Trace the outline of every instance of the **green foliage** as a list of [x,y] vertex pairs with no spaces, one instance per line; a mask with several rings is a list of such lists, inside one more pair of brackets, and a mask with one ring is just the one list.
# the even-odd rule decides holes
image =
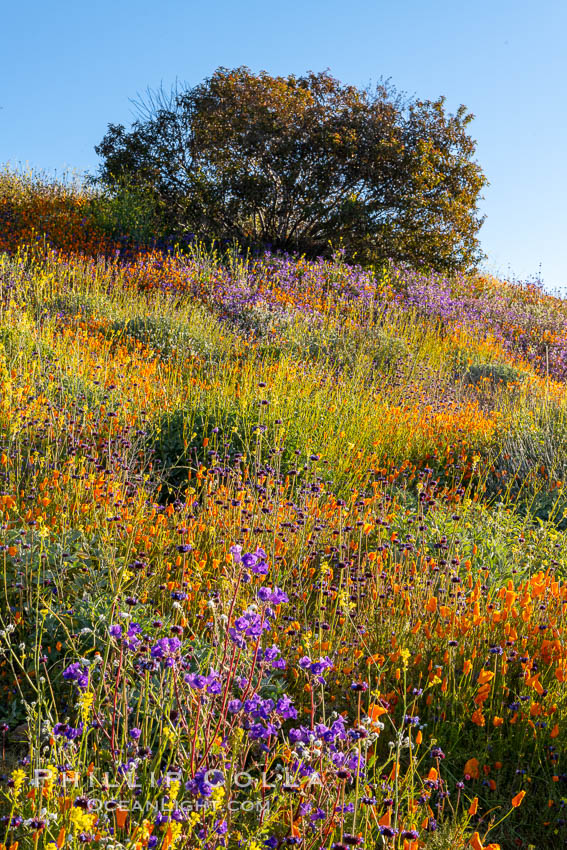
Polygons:
[[388,258],[450,271],[472,268],[481,255],[476,235],[482,223],[476,206],[486,180],[474,158],[475,144],[466,131],[472,117],[462,105],[453,116],[445,111],[443,97],[433,101],[405,100],[390,87],[381,85],[373,92],[342,84],[327,72],[277,78],[242,67],[232,70],[221,68],[198,86],[152,97],[128,132],[123,125],[111,125],[96,150],[103,160],[98,181],[110,191],[113,199],[107,219],[118,225],[145,229],[146,213],[159,215],[162,229],[178,234],[189,232],[207,240],[235,240],[242,245],[263,246],[315,255],[331,255],[330,242],[343,244],[347,258],[376,265]]
[[53,356],[53,352],[50,346],[36,336],[29,327],[14,327],[7,325],[0,325],[0,362],[4,361],[10,369],[20,357],[24,362],[35,358],[42,360]]
[[42,300],[43,303],[38,304],[43,314],[52,315],[79,316],[83,318],[90,318],[96,314],[97,307],[96,298],[82,293],[65,292],[56,294],[46,302]]
[[486,363],[472,364],[467,370],[464,377],[466,383],[477,386],[485,382],[491,385],[500,385],[507,386],[512,383],[518,383],[521,379],[521,375],[518,370],[509,364],[496,361]]
[[285,354],[305,360],[317,361],[331,368],[336,372],[351,371],[358,365],[370,370],[387,371],[395,364],[405,359],[410,351],[404,339],[396,335],[395,331],[377,326],[361,329],[350,329],[347,333],[338,321],[321,321],[296,316],[290,311],[261,304],[244,307],[232,322],[240,332],[259,341],[257,356],[277,358]]
[[274,465],[279,474],[286,474],[293,469],[299,485],[302,475],[298,467],[306,461],[305,441],[298,423],[290,424],[283,448],[277,438],[277,426],[260,426],[254,422],[252,411],[233,403],[232,405],[202,404],[196,407],[185,406],[163,414],[150,429],[148,444],[149,455],[153,462],[153,478],[161,487],[161,500],[167,502],[184,495],[189,483],[195,484],[195,473],[203,468],[221,470],[242,462],[243,467],[253,468],[256,476],[268,463]]
[[205,438],[212,434],[212,428],[219,428],[225,454],[232,459],[237,451],[243,449],[242,438],[237,428],[237,417],[234,411],[229,411],[222,416],[219,422],[212,421],[211,413],[204,409],[193,410],[185,408],[178,408],[172,412],[164,414],[157,422],[151,432],[149,445],[152,456],[155,460],[157,477],[162,488],[161,493],[162,500],[169,501],[183,494],[187,486],[189,473],[193,475],[202,466],[206,465],[210,457],[204,444]]
[[92,221],[99,230],[114,239],[127,236],[138,244],[151,244],[161,236],[161,216],[156,196],[147,187],[122,179],[114,183],[109,191],[97,194],[90,199],[89,210]]
[[564,407],[554,403],[538,405],[528,403],[501,439],[497,456],[493,460],[487,480],[487,491],[489,495],[497,494],[500,500],[514,501],[521,510],[537,520],[550,521],[564,530],[567,526],[567,501],[563,484],[567,478],[567,413]]
[[[17,566],[8,560],[4,567],[6,587],[11,589],[7,600],[22,607],[25,615],[20,621],[15,638],[20,644],[31,645],[37,640],[43,640],[50,649],[50,664],[61,666],[65,656],[65,650],[62,645],[69,639],[71,618],[77,631],[76,638],[83,654],[90,654],[94,648],[104,649],[104,639],[97,639],[96,632],[104,630],[114,602],[107,592],[112,554],[95,534],[88,536],[77,530],[71,530],[52,540],[47,540],[39,533],[23,528],[15,528],[10,531],[5,540],[7,545],[24,545]],[[64,586],[69,599],[73,599],[73,610],[53,612],[45,609],[38,620],[38,608],[42,607],[41,585],[52,588],[60,588]],[[9,709],[7,704],[0,707],[0,721],[21,722],[27,717],[23,703],[14,702]],[[35,690],[29,677],[22,677],[19,683],[19,694],[25,700],[30,700]],[[34,577],[26,585],[26,594],[19,592],[23,577]],[[57,688],[65,685],[60,673],[53,678]]]
[[208,361],[218,360],[219,352],[214,347],[211,340],[191,333],[189,327],[166,316],[140,316],[127,320],[118,320],[113,323],[111,332],[126,336],[139,341],[155,350],[164,360],[176,355],[191,356],[196,356]]

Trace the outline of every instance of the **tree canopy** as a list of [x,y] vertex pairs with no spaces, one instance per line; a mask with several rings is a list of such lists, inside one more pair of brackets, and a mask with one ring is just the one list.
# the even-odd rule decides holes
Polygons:
[[477,203],[486,180],[474,157],[476,144],[467,131],[473,116],[461,105],[453,115],[446,111],[444,97],[433,101],[403,98],[388,84],[365,90],[342,84],[327,72],[277,78],[242,67],[232,70],[220,68],[198,86],[178,89],[168,97],[152,97],[130,129],[111,123],[96,151],[102,159],[98,179],[112,190],[126,184],[149,192],[166,226],[173,234],[192,233],[203,239],[235,239],[242,244],[323,256],[341,243],[348,258],[367,263],[390,259],[447,271],[465,270],[474,266],[481,256],[477,235],[482,222]]

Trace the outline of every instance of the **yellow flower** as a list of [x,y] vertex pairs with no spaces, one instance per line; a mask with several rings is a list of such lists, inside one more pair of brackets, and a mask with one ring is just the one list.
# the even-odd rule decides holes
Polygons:
[[84,691],[80,696],[78,701],[78,705],[81,712],[82,721],[87,722],[89,718],[91,710],[94,700],[94,694],[89,691]]
[[73,807],[70,812],[70,820],[76,832],[90,831],[94,825],[97,819],[97,814],[89,813],[77,807]]
[[141,826],[141,830],[140,837],[144,842],[150,837],[152,830],[152,825],[150,821],[145,819]]
[[175,801],[179,793],[180,788],[180,784],[178,780],[175,780],[170,783],[167,793],[170,801],[166,804],[168,809],[173,809],[175,806]]
[[181,823],[176,822],[171,822],[168,827],[168,831],[170,838],[169,846],[173,846],[176,842],[180,836],[182,829]]
[[217,786],[213,791],[211,795],[211,799],[216,802],[220,801],[224,798],[225,794],[225,789],[221,786]]
[[13,771],[11,778],[14,784],[12,790],[14,797],[18,796],[24,782],[26,778],[26,773],[21,769],[17,769]]

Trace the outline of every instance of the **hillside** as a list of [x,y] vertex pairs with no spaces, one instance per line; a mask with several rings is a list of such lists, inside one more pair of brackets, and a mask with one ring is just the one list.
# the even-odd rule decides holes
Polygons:
[[193,245],[184,253],[142,249],[105,231],[82,190],[36,184],[4,175],[0,203],[0,509],[3,571],[0,611],[0,712],[5,780],[0,791],[0,843],[9,848],[263,848],[516,848],[565,847],[567,672],[566,638],[567,304],[536,288],[479,275],[449,279],[396,266],[370,271],[341,262],[265,255],[259,259]]

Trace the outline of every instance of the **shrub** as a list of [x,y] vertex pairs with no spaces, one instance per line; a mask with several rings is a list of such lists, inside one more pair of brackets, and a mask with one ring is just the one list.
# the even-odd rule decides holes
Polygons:
[[465,373],[464,378],[465,383],[477,386],[483,384],[493,386],[502,386],[507,387],[509,384],[521,382],[521,373],[509,364],[495,361],[470,365]]
[[111,239],[127,238],[138,245],[146,245],[153,244],[162,236],[158,206],[153,195],[141,187],[122,181],[114,186],[112,190],[97,194],[90,200],[89,213],[94,225]]
[[149,450],[156,463],[156,479],[161,485],[161,501],[171,501],[183,495],[188,483],[189,474],[194,475],[202,465],[206,465],[214,449],[206,450],[205,439],[212,434],[212,428],[219,428],[219,436],[217,444],[221,444],[227,456],[233,459],[236,453],[243,450],[243,443],[237,427],[238,419],[234,411],[230,411],[223,415],[220,421],[214,421],[210,412],[203,409],[192,410],[185,408],[180,408],[162,415],[150,433]]
[[[199,238],[221,240],[318,256],[332,254],[331,243],[341,242],[349,259],[375,264],[390,258],[447,270],[468,269],[481,257],[476,235],[482,223],[476,204],[486,180],[474,158],[475,144],[466,131],[473,117],[462,105],[455,114],[446,113],[443,97],[431,102],[401,98],[391,86],[381,85],[373,92],[342,84],[327,72],[277,78],[242,67],[231,70],[220,68],[199,86],[151,96],[129,132],[121,125],[111,125],[96,151],[103,158],[99,181],[112,193],[121,226],[138,225],[137,210],[158,210],[165,228],[177,234],[193,233]],[[127,186],[126,201],[118,201]]]
[[115,321],[112,325],[112,331],[120,336],[126,336],[139,341],[158,352],[163,359],[167,359],[176,355],[195,356],[211,361],[218,359],[218,352],[213,346],[212,342],[204,337],[192,334],[189,327],[166,316],[161,317],[151,316],[139,316],[128,320]]

